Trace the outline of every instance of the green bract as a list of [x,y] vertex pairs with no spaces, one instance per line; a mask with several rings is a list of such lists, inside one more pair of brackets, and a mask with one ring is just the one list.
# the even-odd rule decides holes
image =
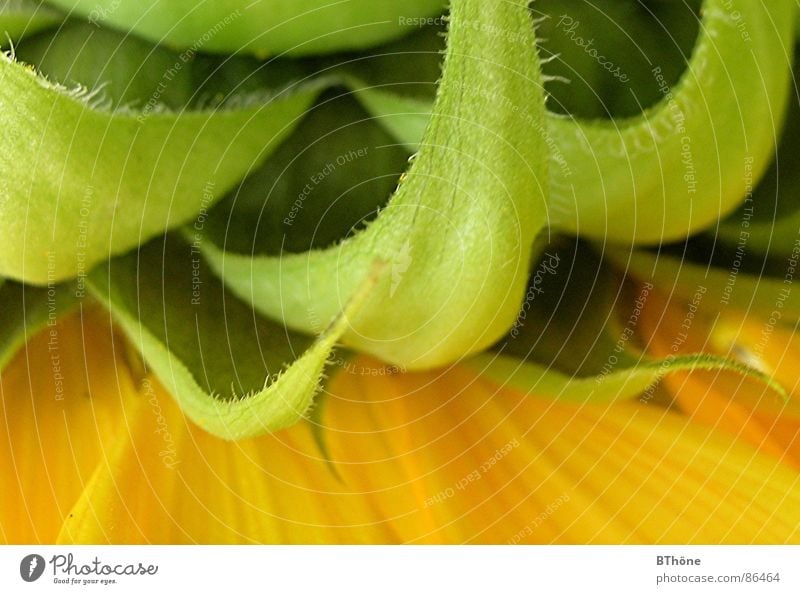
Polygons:
[[224,53],[249,52],[263,55],[286,54],[304,55],[363,48],[400,36],[442,11],[444,7],[444,0],[403,0],[400,6],[382,0],[264,0],[255,2],[248,0],[220,0],[201,2],[186,0],[49,0],[51,4],[73,13],[79,14],[96,24],[106,24],[137,33],[154,42],[163,43],[171,47]]
[[[545,228],[547,217],[544,199],[547,174],[546,145],[538,127],[545,110],[533,30],[524,2],[505,2],[490,6],[475,0],[466,0],[452,6],[448,49],[431,121],[412,165],[388,205],[370,225],[330,249],[277,257],[225,254],[208,242],[202,245],[209,262],[236,294],[252,303],[256,309],[299,330],[317,332],[342,307],[375,261],[385,262],[389,270],[344,337],[345,344],[411,368],[433,367],[486,348],[504,332],[516,315],[526,281],[534,239]],[[477,32],[472,28],[475,21],[486,25]]]
[[[61,48],[58,37],[47,53],[72,61],[71,68],[105,68],[102,64],[81,62],[97,59],[90,46],[95,42],[113,55],[106,77],[122,68],[134,75],[144,68],[151,88],[149,97],[137,92],[138,105],[112,105],[102,101],[102,94],[64,82],[64,86],[49,81],[7,55],[0,56],[0,127],[7,131],[0,140],[0,194],[0,224],[3,228],[0,275],[35,283],[72,278],[112,255],[124,252],[161,232],[186,222],[202,209],[209,207],[286,137],[318,93],[320,85],[282,85],[236,96],[226,95],[221,105],[193,110],[190,106],[169,108],[161,100],[175,78],[189,68],[182,55],[165,53],[138,41],[119,38],[115,46],[99,35],[88,38],[89,49],[76,54],[69,38]],[[120,96],[131,102],[134,98],[123,89]],[[197,92],[186,90],[189,98]]]
[[[628,243],[652,243],[680,239],[707,226],[730,212],[743,200],[746,189],[745,169],[757,180],[771,159],[787,102],[790,73],[787,64],[794,37],[796,3],[790,0],[765,3],[746,0],[705,0],[702,4],[700,34],[685,73],[677,84],[671,84],[662,67],[656,65],[650,73],[664,96],[661,101],[638,116],[609,121],[591,120],[548,113],[547,122],[539,124],[546,132],[551,161],[548,200],[549,225],[559,230],[601,240]],[[397,85],[357,80],[358,95],[374,115],[406,145],[415,146],[423,122],[429,117],[430,103],[419,96],[393,92]],[[416,78],[417,73],[412,70],[403,72]]]
[[58,24],[64,19],[57,11],[49,9],[32,0],[0,0],[0,47],[5,47],[8,40],[16,41]]
[[175,397],[189,418],[215,435],[231,439],[244,438],[288,426],[303,418],[311,404],[332,349],[347,327],[349,316],[357,312],[373,286],[369,275],[351,302],[315,342],[287,331],[280,325],[260,318],[213,279],[202,279],[202,290],[194,283],[192,254],[178,238],[168,237],[163,241],[156,241],[136,253],[111,261],[107,270],[97,269],[90,279],[91,292],[109,309],[131,342],[141,353],[147,365]]

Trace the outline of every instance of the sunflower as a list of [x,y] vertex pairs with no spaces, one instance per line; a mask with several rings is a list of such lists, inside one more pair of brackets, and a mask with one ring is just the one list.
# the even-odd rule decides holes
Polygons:
[[0,538],[9,543],[800,543],[800,411],[796,368],[800,298],[792,292],[800,261],[794,153],[800,110],[792,69],[798,5],[793,1],[708,0],[623,7],[617,3],[505,2],[414,0],[401,7],[364,0],[201,4],[23,0],[0,7],[0,26],[11,43],[0,60],[0,338],[1,453]]

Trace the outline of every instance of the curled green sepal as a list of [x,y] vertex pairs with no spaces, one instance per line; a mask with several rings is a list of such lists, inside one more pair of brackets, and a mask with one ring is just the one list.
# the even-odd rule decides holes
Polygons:
[[[217,200],[286,137],[319,92],[322,83],[248,95],[222,107],[193,111],[110,109],[95,104],[86,89],[71,90],[49,82],[4,53],[0,57],[0,195],[0,275],[36,284],[57,281],[85,274],[94,264],[127,250],[168,229],[184,223]],[[187,66],[181,57],[176,57],[176,72]],[[160,81],[168,90],[170,81]]]
[[800,88],[796,85],[800,78],[800,65],[795,64],[794,84],[787,118],[773,163],[758,185],[751,188],[740,208],[725,220],[720,222],[717,229],[708,229],[709,239],[713,238],[732,250],[740,250],[770,258],[787,258],[797,249],[800,238],[800,170],[797,166],[797,156],[800,149]]
[[369,226],[329,249],[274,257],[228,253],[206,241],[202,246],[211,264],[230,289],[261,312],[301,331],[319,331],[351,296],[375,259],[387,263],[387,273],[353,321],[343,343],[409,368],[435,367],[483,349],[499,337],[514,320],[525,285],[534,240],[545,224],[546,149],[540,130],[544,101],[533,27],[525,0],[485,4],[476,0],[456,0],[452,5],[446,57],[433,115],[418,154],[388,205]]
[[90,275],[88,285],[93,295],[107,308],[134,348],[139,350],[146,365],[173,396],[187,416],[206,431],[225,439],[241,439],[277,430],[293,424],[305,417],[319,388],[323,373],[332,350],[374,285],[373,272],[368,275],[347,305],[316,340],[297,335],[257,315],[246,305],[225,291],[221,283],[208,275],[196,249],[172,237],[145,245],[136,253],[114,259]]
[[[552,167],[551,203],[555,226],[588,237],[647,243],[683,238],[731,212],[744,198],[746,189],[745,170],[757,179],[763,172],[773,153],[787,100],[796,7],[794,0],[763,2],[748,0],[706,0],[702,6],[700,34],[685,74],[673,89],[663,82],[663,101],[636,118],[612,122],[586,122],[557,117],[550,120],[550,132],[557,141],[561,165]],[[658,80],[660,73],[654,68],[652,75]]]
[[218,0],[197,3],[193,0],[48,0],[53,4],[98,24],[108,25],[135,33],[154,42],[182,49],[233,54],[242,51],[264,56],[280,54],[307,55],[365,48],[402,36],[442,11],[444,0],[405,0],[401,3],[371,0]]
[[63,21],[65,17],[57,11],[43,6],[38,2],[31,0],[0,0],[0,48],[6,47],[8,40],[14,42],[53,26]]
[[484,377],[503,387],[508,387],[538,397],[576,404],[606,404],[622,400],[651,396],[653,388],[666,376],[673,373],[700,371],[728,371],[763,382],[784,399],[789,398],[785,389],[769,375],[738,362],[718,356],[707,354],[684,355],[658,360],[644,358],[629,367],[621,367],[610,373],[588,377],[572,376],[546,366],[512,357],[488,353],[482,353],[465,362]]
[[[661,87],[663,99],[637,117],[612,120],[588,120],[547,113],[547,140],[551,151],[549,209],[551,226],[561,231],[618,242],[651,243],[683,238],[715,222],[742,202],[750,184],[761,176],[772,156],[786,106],[793,50],[796,3],[792,0],[757,2],[746,0],[704,0],[699,38],[680,83],[671,87],[657,66],[650,73]],[[357,75],[350,82],[365,107],[402,143],[414,148],[430,102],[424,98],[397,93],[389,86],[370,86],[371,76],[359,81]]]

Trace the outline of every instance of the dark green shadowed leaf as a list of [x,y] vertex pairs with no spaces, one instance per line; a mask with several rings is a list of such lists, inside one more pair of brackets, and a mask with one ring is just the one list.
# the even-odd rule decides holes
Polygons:
[[[195,60],[184,62],[173,52],[131,36],[123,37],[115,32],[101,29],[85,23],[68,23],[54,31],[49,31],[26,40],[15,48],[14,56],[18,62],[32,65],[51,82],[69,88],[84,87],[98,92],[95,101],[110,109],[119,110],[124,107],[146,109],[146,102],[156,94],[160,109],[179,110],[186,106],[193,91],[191,75]],[[172,70],[167,81],[163,76]],[[177,62],[181,63],[179,68],[173,68]]]
[[680,80],[698,36],[700,0],[608,2],[540,0],[532,4],[532,9],[539,20],[540,47],[545,64],[544,71],[550,78],[546,87],[549,93],[548,107],[551,112],[584,119],[598,120],[639,116],[643,110],[658,103],[663,97],[658,81],[652,72],[655,67],[660,68],[665,82],[672,86]]
[[562,239],[549,244],[544,250],[543,256],[531,271],[525,301],[509,333],[492,347],[494,352],[521,359],[532,359],[567,374],[588,377],[601,373],[612,354],[626,367],[635,364],[640,357],[626,332],[624,341],[617,340],[624,330],[617,309],[633,308],[633,301],[627,293],[624,279],[603,263],[600,257],[582,241]]
[[281,325],[262,318],[228,292],[210,274],[196,248],[173,236],[154,241],[134,253],[114,259],[92,273],[89,285],[93,295],[105,305],[135,348],[140,351],[146,364],[175,398],[190,419],[213,434],[226,439],[240,439],[283,428],[303,419],[317,391],[328,357],[369,288],[369,277],[344,312],[337,316],[317,340],[288,331]]
[[370,87],[385,88],[395,94],[431,102],[436,98],[437,85],[442,73],[442,63],[446,49],[447,18],[442,18],[437,25],[427,26],[399,40],[359,54],[346,54],[327,58],[323,61],[326,66],[355,79],[367,82]]
[[[378,125],[374,123],[353,98],[331,91],[312,109],[294,132],[261,167],[246,179],[211,211],[203,229],[214,244],[232,253],[243,255],[277,256],[283,252],[301,253],[311,249],[327,248],[373,219],[390,195],[407,166],[408,152]],[[197,231],[189,228],[190,236]]]
[[178,53],[135,37],[96,27],[89,23],[71,23],[28,39],[16,47],[15,55],[18,60],[33,65],[51,81],[69,87],[81,86],[98,90],[98,100],[118,111],[144,112],[145,116],[154,111],[174,111],[203,108],[256,99],[253,95],[261,94],[263,99],[308,75],[308,65],[296,60],[273,60],[262,62],[250,57],[220,57],[186,51]]
[[[210,207],[268,155],[292,130],[325,83],[286,85],[284,68],[267,69],[265,76],[278,86],[260,86],[260,91],[215,96],[227,85],[220,74],[198,88],[187,87],[186,78],[195,78],[193,54],[173,55],[135,40],[104,32],[81,38],[68,30],[56,35],[50,43],[32,39],[30,50],[69,85],[75,84],[70,73],[78,73],[92,84],[110,81],[108,100],[80,88],[73,90],[49,82],[25,66],[5,55],[0,58],[0,219],[0,275],[33,283],[70,278],[96,263],[127,250],[168,229],[183,224],[199,212]],[[194,110],[177,108],[182,101],[214,103]],[[45,259],[48,251],[56,257],[52,264]]]
[[48,326],[54,325],[58,319],[68,314],[77,306],[81,292],[72,285],[55,285],[45,288],[30,287],[11,281],[0,280],[0,371],[8,364],[19,350],[34,336]]
[[445,48],[445,28],[431,26],[401,40],[381,47],[368,54],[357,56],[347,56],[334,68],[344,75],[355,96],[383,127],[412,152],[417,151],[430,119],[438,82],[441,76],[441,64]]
[[340,480],[342,480],[334,460],[331,454],[328,441],[328,436],[325,430],[324,419],[324,410],[327,400],[327,395],[324,391],[319,394],[315,400],[314,405],[309,414],[309,420],[312,436],[322,458],[333,476]]
[[333,248],[277,257],[226,254],[208,242],[202,244],[213,267],[231,289],[261,312],[301,331],[316,331],[348,300],[375,259],[387,263],[387,272],[342,341],[347,345],[410,368],[436,367],[487,347],[512,323],[524,290],[533,242],[545,225],[546,147],[540,128],[545,108],[533,28],[525,0],[489,4],[475,0],[458,0],[452,4],[447,54],[432,118],[417,156],[387,206],[365,230],[358,231]]

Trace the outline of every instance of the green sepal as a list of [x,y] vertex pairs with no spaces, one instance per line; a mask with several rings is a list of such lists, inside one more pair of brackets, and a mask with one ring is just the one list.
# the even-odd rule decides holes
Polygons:
[[[77,40],[66,33],[55,37],[66,45],[51,48],[53,67],[66,77],[72,70],[103,68],[106,61],[114,61],[110,69],[134,72],[146,65],[148,75],[130,79],[137,84],[138,106],[113,102],[134,99],[122,87],[108,100],[102,101],[102,89],[69,88],[50,82],[7,54],[0,55],[0,227],[0,275],[36,284],[76,277],[110,256],[122,253],[165,231],[180,225],[209,208],[269,154],[287,136],[328,81],[287,85],[280,70],[276,76],[277,87],[226,95],[209,107],[171,109],[160,100],[170,90],[163,64],[171,64],[177,78],[188,74],[195,57],[188,54],[166,56],[164,51],[135,40],[100,32],[83,40],[93,51],[70,53]],[[140,97],[149,83],[153,92]],[[65,69],[64,59],[76,62]]]
[[[626,244],[649,244],[681,239],[707,227],[736,208],[744,200],[748,185],[745,173],[757,181],[768,166],[783,121],[791,73],[789,55],[793,45],[796,3],[792,0],[765,3],[746,0],[704,0],[701,9],[700,35],[680,82],[670,85],[672,75],[657,65],[650,74],[662,90],[662,100],[637,116],[612,120],[581,118],[550,113],[538,132],[546,139],[550,152],[549,223],[554,229],[596,239],[607,239]],[[360,79],[357,74],[350,83],[367,109],[407,146],[416,146],[430,100],[397,92],[399,83],[385,85],[367,72]],[[399,65],[410,81],[416,81],[412,69]],[[409,62],[400,54],[398,63]]]
[[784,400],[789,397],[785,389],[769,375],[736,361],[709,354],[699,354],[680,356],[659,360],[644,358],[629,366],[621,366],[610,374],[588,377],[572,376],[533,362],[491,353],[483,353],[465,362],[483,377],[501,386],[528,393],[534,396],[574,404],[608,404],[619,401],[640,398],[650,399],[654,389],[665,376],[675,373],[701,371],[727,371],[758,380],[766,385]]
[[244,52],[266,57],[282,54],[297,55],[312,55],[338,51],[362,49],[385,42],[411,32],[423,22],[441,13],[444,8],[444,0],[405,0],[401,3],[371,0],[264,0],[257,2],[249,0],[216,0],[200,3],[189,0],[48,0],[52,4],[87,19],[96,25],[109,26],[132,32],[155,43],[160,43],[174,48],[208,52],[234,54]]
[[41,3],[33,0],[0,0],[0,48],[6,48],[9,40],[14,43],[61,23],[65,17],[58,11],[41,5]]
[[374,285],[373,276],[368,276],[343,311],[332,320],[316,340],[288,331],[282,326],[261,317],[230,293],[209,273],[196,247],[172,236],[146,244],[136,252],[113,259],[93,272],[87,281],[92,295],[103,304],[131,343],[141,354],[146,366],[174,397],[187,417],[207,431],[224,439],[241,439],[281,429],[305,418],[316,394],[331,352]]
[[202,247],[212,266],[233,292],[252,303],[257,310],[300,331],[319,331],[321,322],[330,319],[357,287],[375,259],[386,263],[388,271],[342,341],[348,346],[410,368],[432,368],[481,350],[496,340],[513,320],[523,293],[534,241],[547,222],[544,199],[547,176],[546,145],[538,130],[544,114],[544,99],[532,23],[525,0],[486,5],[476,0],[457,0],[452,4],[447,54],[433,114],[420,150],[389,203],[365,230],[360,230],[333,248],[272,257],[225,253],[208,241]]

